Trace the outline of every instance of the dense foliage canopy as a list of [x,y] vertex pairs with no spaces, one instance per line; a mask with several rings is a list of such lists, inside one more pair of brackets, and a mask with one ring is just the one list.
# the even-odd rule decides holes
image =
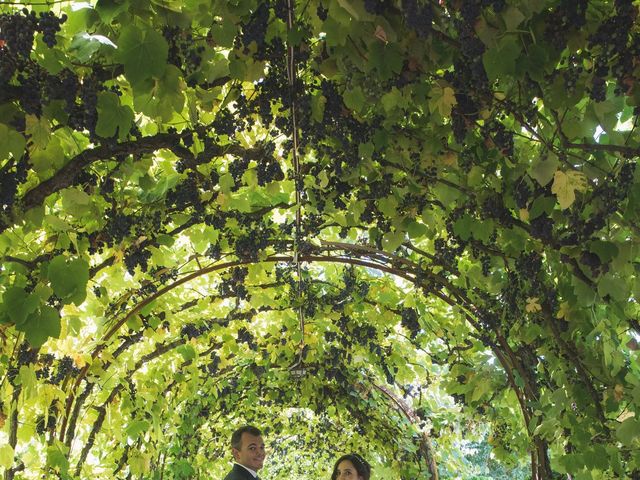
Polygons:
[[531,478],[640,478],[639,252],[640,184],[635,166],[640,149],[640,34],[637,2],[629,0],[104,0],[51,2],[0,2],[0,466],[6,478],[219,478],[229,468],[229,432],[248,421],[263,427],[272,450],[262,478],[327,478],[332,459],[352,449],[371,459],[376,478],[450,478],[471,474],[469,457],[491,453],[495,473],[527,462]]

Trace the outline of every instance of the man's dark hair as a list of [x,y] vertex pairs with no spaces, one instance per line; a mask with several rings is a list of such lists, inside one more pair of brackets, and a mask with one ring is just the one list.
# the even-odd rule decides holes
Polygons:
[[249,425],[245,425],[234,431],[231,437],[231,444],[234,449],[240,450],[242,445],[241,438],[243,433],[248,433],[254,436],[262,436],[261,431],[257,428],[253,426]]

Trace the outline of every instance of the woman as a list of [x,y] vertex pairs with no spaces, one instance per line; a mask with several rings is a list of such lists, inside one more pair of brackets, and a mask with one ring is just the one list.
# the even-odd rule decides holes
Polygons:
[[331,480],[370,480],[371,468],[367,461],[361,456],[357,454],[348,454],[342,456],[336,461],[331,478]]

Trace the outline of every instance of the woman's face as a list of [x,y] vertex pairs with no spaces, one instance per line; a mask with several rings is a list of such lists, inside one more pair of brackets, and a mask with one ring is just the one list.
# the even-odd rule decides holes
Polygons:
[[362,480],[362,476],[359,476],[356,469],[353,464],[350,460],[344,460],[338,464],[337,471],[337,475],[336,480]]

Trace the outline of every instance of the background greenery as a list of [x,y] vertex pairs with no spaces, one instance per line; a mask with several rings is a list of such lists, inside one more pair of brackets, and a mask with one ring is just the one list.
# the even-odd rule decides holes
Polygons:
[[228,437],[233,429],[247,421],[262,426],[271,447],[262,478],[327,478],[334,458],[356,450],[372,461],[376,478],[640,478],[640,422],[638,232],[640,192],[637,176],[640,43],[637,2],[626,0],[384,0],[230,0],[103,0],[86,2],[0,2],[0,466],[6,478],[220,478],[229,467]]

